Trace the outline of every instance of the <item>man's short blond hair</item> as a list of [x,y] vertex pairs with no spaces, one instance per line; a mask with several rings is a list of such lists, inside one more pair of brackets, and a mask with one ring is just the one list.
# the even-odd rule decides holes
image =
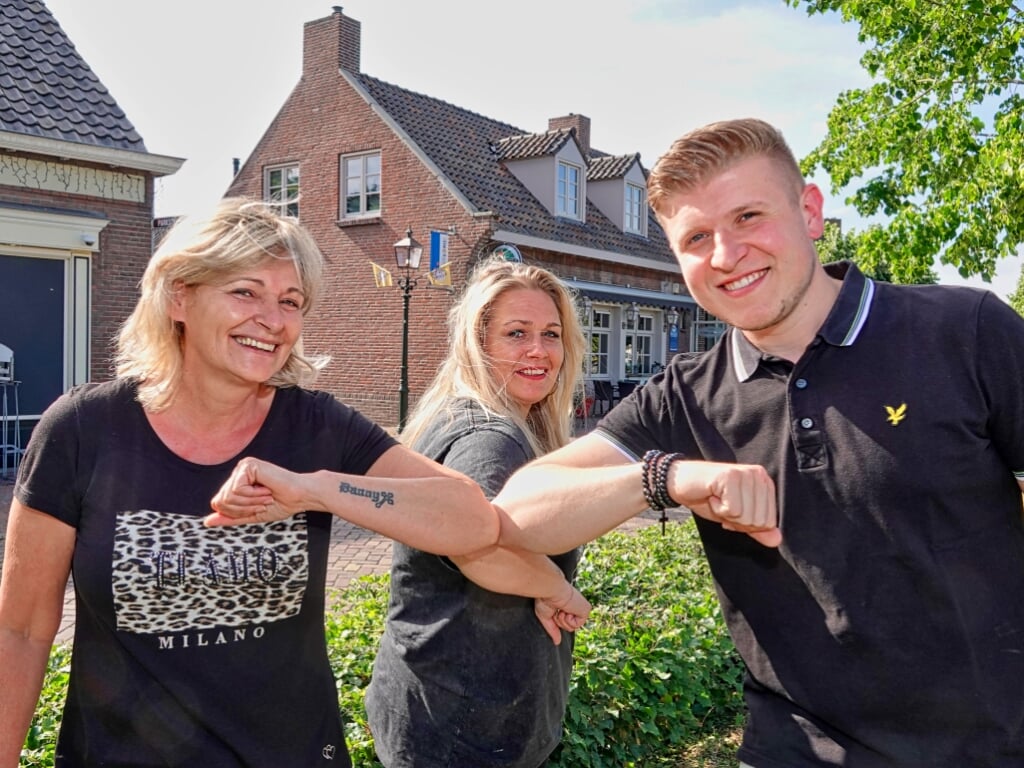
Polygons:
[[775,161],[782,172],[792,177],[796,194],[804,188],[804,181],[799,165],[780,131],[773,126],[759,119],[747,118],[712,123],[687,133],[674,142],[666,153],[659,158],[649,176],[647,185],[649,203],[658,216],[663,213],[668,199],[674,195],[691,191],[741,160],[757,156],[769,157]]

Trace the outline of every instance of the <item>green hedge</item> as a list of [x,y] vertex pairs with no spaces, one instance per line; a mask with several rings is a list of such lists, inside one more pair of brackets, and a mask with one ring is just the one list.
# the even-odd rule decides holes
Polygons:
[[[741,685],[743,671],[723,624],[708,569],[692,523],[667,525],[664,536],[657,525],[629,533],[610,533],[588,547],[576,581],[595,608],[586,626],[576,635],[575,664],[563,743],[552,756],[551,768],[626,768],[676,756],[709,734],[720,731],[730,738],[743,716]],[[355,767],[378,767],[362,703],[386,609],[387,577],[362,578],[345,591],[327,618],[327,631],[342,705],[349,719],[348,740]]]
[[54,754],[63,706],[66,695],[70,669],[70,644],[55,645],[49,659],[48,668],[41,693],[22,753],[19,766],[27,768],[51,768],[54,764]]
[[668,525],[664,536],[657,525],[629,534],[611,533],[589,547],[576,581],[595,608],[586,626],[578,633],[571,693],[563,742],[552,757],[552,768],[617,768],[649,764],[691,744],[710,731],[734,728],[742,719],[742,668],[723,623],[705,559],[691,523]]
[[[656,525],[631,533],[610,533],[588,547],[578,575],[578,585],[595,607],[588,624],[577,635],[574,672],[563,743],[552,757],[551,768],[611,768],[674,763],[689,747],[719,731],[731,739],[743,716],[740,686],[743,671],[723,625],[705,561],[691,523],[669,524],[664,535]],[[355,767],[378,767],[362,702],[386,613],[388,582],[387,575],[360,578],[337,596],[325,620],[331,663],[337,679],[340,702],[348,720],[347,739]],[[53,742],[67,679],[67,651],[59,647],[55,651],[22,766],[52,765]]]

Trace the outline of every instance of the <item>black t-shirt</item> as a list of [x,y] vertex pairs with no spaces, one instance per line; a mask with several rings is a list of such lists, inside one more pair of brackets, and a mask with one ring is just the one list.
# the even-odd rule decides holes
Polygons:
[[[560,742],[572,663],[573,633],[563,632],[561,645],[555,646],[535,616],[533,599],[490,592],[470,582],[448,559],[394,543],[388,620],[366,697],[366,707],[378,755],[386,768],[537,768]],[[414,446],[429,457],[474,479],[490,499],[498,493],[511,473],[534,456],[525,436],[512,421],[488,414],[470,401],[459,401],[451,421],[442,416]],[[551,558],[571,580],[581,553],[579,549]]]
[[149,426],[131,383],[118,381],[80,386],[57,401],[42,418],[27,448],[16,491],[20,502],[58,518],[77,529],[72,569],[76,592],[76,619],[71,674],[57,751],[56,766],[336,766],[349,764],[335,685],[327,659],[323,625],[324,590],[331,515],[304,512],[278,523],[207,529],[201,525],[211,499],[240,458],[252,455],[301,472],[323,469],[363,475],[394,442],[384,431],[329,395],[295,388],[278,389],[264,425],[239,456],[216,466],[192,464],[170,451]]
[[597,431],[634,458],[652,448],[682,452],[691,458],[765,465],[776,484],[783,543],[778,550],[761,547],[749,537],[697,519],[729,628],[748,669],[745,691],[750,716],[739,758],[758,768],[841,766],[845,768],[999,768],[1024,765],[1024,532],[1021,521],[1021,492],[1014,475],[1024,476],[1024,321],[990,292],[948,287],[898,287],[866,280],[854,267],[838,270],[845,280],[837,302],[818,335],[796,364],[763,355],[733,329],[708,354],[680,357],[604,419]]

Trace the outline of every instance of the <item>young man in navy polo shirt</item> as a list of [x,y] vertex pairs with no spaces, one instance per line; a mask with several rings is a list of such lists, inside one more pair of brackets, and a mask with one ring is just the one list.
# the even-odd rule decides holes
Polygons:
[[779,131],[756,119],[707,125],[680,138],[657,163],[648,182],[650,199],[696,301],[733,327],[709,353],[682,356],[606,416],[594,432],[520,470],[494,502],[504,510],[502,543],[549,553],[562,552],[600,535],[647,507],[686,506],[694,512],[731,634],[747,668],[745,694],[750,716],[738,757],[752,768],[989,768],[1024,765],[1024,533],[1021,492],[1024,459],[1024,321],[989,291],[943,286],[894,286],[866,279],[852,263],[821,266],[813,244],[823,229],[822,192],[803,178]]

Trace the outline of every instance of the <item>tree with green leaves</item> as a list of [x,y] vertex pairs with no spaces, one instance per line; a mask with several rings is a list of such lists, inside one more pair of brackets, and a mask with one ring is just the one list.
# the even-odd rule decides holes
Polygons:
[[874,81],[870,87],[843,92],[828,117],[828,136],[802,161],[805,174],[821,167],[830,175],[834,195],[854,187],[849,203],[864,217],[884,216],[889,222],[861,233],[857,249],[869,260],[887,261],[897,282],[919,282],[937,259],[955,266],[961,275],[992,279],[998,259],[1014,254],[1024,240],[1024,98],[1018,91],[1024,83],[1022,7],[1009,0],[785,0],[794,7],[804,6],[808,14],[839,12],[845,21],[859,23],[859,40],[868,47],[860,62]]
[[1023,266],[1018,280],[1015,291],[1008,295],[1008,302],[1015,311],[1022,316],[1024,316],[1024,268]]
[[857,251],[856,234],[852,231],[844,232],[840,222],[835,219],[825,219],[823,235],[816,242],[816,249],[822,263],[829,263],[835,261],[846,260],[857,261]]
[[868,239],[867,235],[877,228],[877,224],[872,226],[862,234],[854,230],[844,232],[839,221],[826,218],[822,237],[817,240],[816,247],[820,260],[824,263],[842,260],[850,260],[857,264],[864,274],[876,280],[890,282],[905,282],[935,284],[938,280],[937,275],[930,268],[917,270],[911,275],[901,273],[897,274],[893,267],[888,254],[878,254],[868,252],[860,246]]

